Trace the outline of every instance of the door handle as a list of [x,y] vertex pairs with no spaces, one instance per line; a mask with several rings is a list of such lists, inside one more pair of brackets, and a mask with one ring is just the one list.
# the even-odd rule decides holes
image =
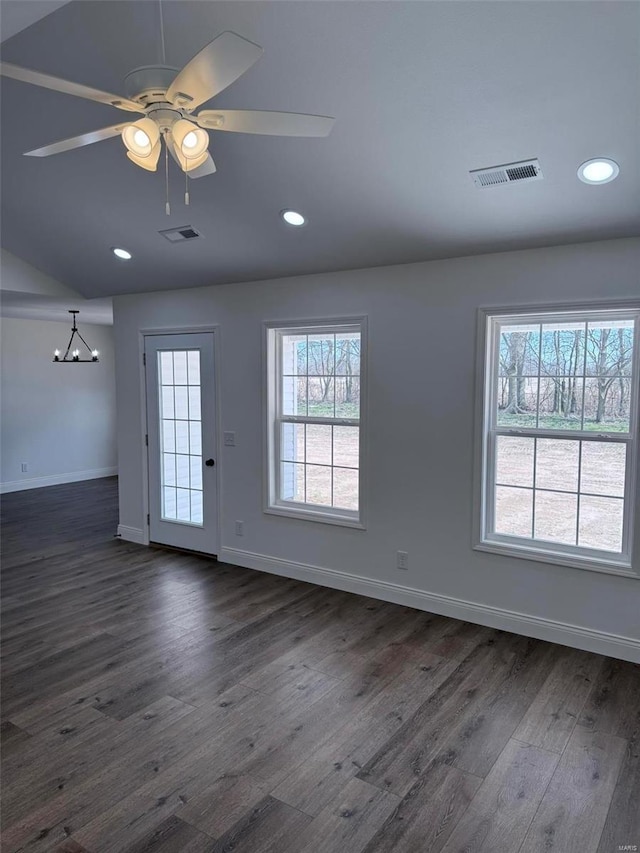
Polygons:
[[206,460],[205,464],[207,467],[211,467],[215,465],[215,463],[214,459],[211,458]]

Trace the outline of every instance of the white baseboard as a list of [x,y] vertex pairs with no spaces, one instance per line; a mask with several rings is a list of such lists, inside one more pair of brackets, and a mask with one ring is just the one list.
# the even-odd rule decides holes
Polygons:
[[118,467],[109,467],[107,468],[94,469],[35,478],[26,478],[22,480],[0,483],[0,494],[51,486],[113,476],[118,474]]
[[143,530],[119,524],[117,528],[117,536],[124,540],[144,545],[148,543]]
[[348,573],[280,559],[232,548],[222,548],[218,556],[220,561],[383,600],[470,622],[633,662],[640,663],[640,639],[614,635],[573,625],[413,588],[386,581],[376,580]]

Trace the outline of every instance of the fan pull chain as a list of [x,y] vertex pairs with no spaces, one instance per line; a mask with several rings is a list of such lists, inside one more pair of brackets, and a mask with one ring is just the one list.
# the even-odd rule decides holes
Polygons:
[[166,193],[166,197],[165,212],[168,217],[171,213],[169,197],[169,183],[168,160],[168,145],[166,135],[165,136],[165,171]]
[[186,207],[187,205],[188,207],[190,203],[190,199],[188,185],[188,173],[189,172],[185,171],[185,195],[184,199]]

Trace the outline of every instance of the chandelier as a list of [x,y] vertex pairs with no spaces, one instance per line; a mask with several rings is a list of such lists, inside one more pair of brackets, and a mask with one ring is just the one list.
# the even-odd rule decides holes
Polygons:
[[[61,358],[61,352],[58,348],[54,352],[54,356],[53,361],[62,363],[81,362],[99,362],[99,353],[97,349],[91,349],[78,330],[76,323],[76,316],[80,311],[72,309],[68,311],[73,315],[72,333],[64,356]],[[77,346],[77,340],[75,349],[71,349],[76,336],[84,345],[87,351],[92,356],[89,358],[80,358],[81,351]],[[71,358],[69,356],[71,351]]]

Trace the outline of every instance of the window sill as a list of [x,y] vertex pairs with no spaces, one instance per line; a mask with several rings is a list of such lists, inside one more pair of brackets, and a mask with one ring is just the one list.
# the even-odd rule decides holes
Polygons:
[[640,580],[640,576],[632,567],[630,563],[606,559],[584,558],[550,550],[539,550],[527,547],[486,540],[474,544],[472,549],[494,554],[541,562],[548,564],[565,566],[584,570],[616,575]]
[[308,521],[317,522],[362,530],[367,529],[361,520],[357,518],[300,508],[277,505],[272,505],[264,509],[264,513],[285,517]]

